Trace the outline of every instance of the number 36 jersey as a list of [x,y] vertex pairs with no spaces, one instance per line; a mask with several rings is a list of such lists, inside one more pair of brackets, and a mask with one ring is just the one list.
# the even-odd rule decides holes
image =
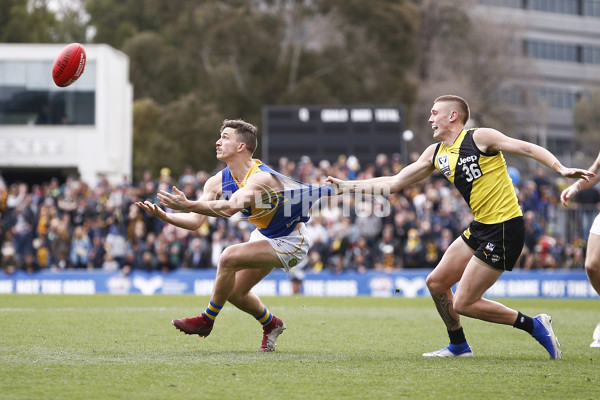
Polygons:
[[491,154],[481,152],[474,143],[473,133],[476,129],[462,130],[453,144],[447,146],[442,142],[438,144],[434,153],[433,164],[459,191],[471,209],[476,221],[486,224],[497,224],[523,215],[510,177],[508,173],[505,160],[501,152]]

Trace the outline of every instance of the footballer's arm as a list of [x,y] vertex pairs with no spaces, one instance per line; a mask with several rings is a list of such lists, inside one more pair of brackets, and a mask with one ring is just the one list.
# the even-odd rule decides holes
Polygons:
[[473,134],[473,139],[478,148],[485,153],[496,152],[500,151],[516,155],[525,156],[534,159],[550,168],[565,177],[574,178],[580,178],[587,181],[595,174],[583,169],[565,167],[559,161],[556,156],[546,149],[538,145],[506,136],[502,133],[494,129],[488,128],[478,128]]
[[433,144],[428,147],[414,163],[410,164],[404,168],[396,175],[363,180],[345,181],[329,176],[325,182],[332,185],[336,190],[336,194],[345,193],[353,193],[355,192],[377,194],[388,194],[395,193],[429,176],[435,169],[433,162],[433,157],[437,144]]
[[[152,215],[168,223],[181,228],[191,230],[198,230],[204,223],[206,221],[207,215],[200,214],[192,212],[184,213],[168,213],[166,212],[156,204],[146,201],[144,202],[136,202],[137,205]],[[211,199],[219,198],[221,195],[221,173],[208,179],[205,184],[203,192],[199,199],[199,200],[207,201]],[[174,188],[175,189],[185,198],[185,195]],[[160,200],[160,194],[158,196]]]
[[261,201],[263,194],[267,193],[269,188],[275,189],[279,186],[279,182],[268,173],[255,173],[250,176],[245,185],[233,193],[230,199],[217,199],[217,200],[201,198],[195,201],[187,199],[181,191],[174,187],[172,193],[161,190],[157,195],[162,205],[174,209],[208,216],[221,217],[229,217],[246,208]]

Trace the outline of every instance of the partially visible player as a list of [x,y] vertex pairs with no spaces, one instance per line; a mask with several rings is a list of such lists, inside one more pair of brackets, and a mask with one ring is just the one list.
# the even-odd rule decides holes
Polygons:
[[[590,230],[587,245],[585,261],[585,269],[590,282],[595,291],[600,295],[600,213],[595,219]],[[600,175],[597,174],[600,172],[600,152],[594,162],[588,169],[597,175],[589,180],[580,179],[562,191],[560,198],[563,205],[568,206],[568,201],[574,197],[579,191],[593,187],[600,181]],[[593,341],[589,347],[600,347],[600,322],[596,327],[593,334]]]
[[184,212],[166,212],[157,205],[147,201],[135,203],[151,214],[173,225],[190,230],[197,230],[205,221],[207,216],[229,217],[241,211],[257,228],[252,232],[248,242],[227,247],[220,256],[212,296],[204,312],[198,316],[173,320],[173,326],[187,334],[197,334],[203,337],[208,336],[219,313],[227,301],[253,316],[263,327],[263,339],[260,351],[269,352],[275,350],[277,337],[286,329],[285,323],[271,313],[251,289],[275,268],[284,268],[288,271],[306,256],[309,246],[309,239],[304,222],[308,221],[310,207],[320,196],[329,194],[331,187],[314,187],[291,179],[276,172],[252,156],[257,146],[257,127],[241,120],[225,120],[216,143],[217,159],[225,162],[227,167],[207,180],[202,196],[196,201],[187,199],[183,192],[174,187],[172,193],[160,191],[157,196],[163,206]]
[[[508,137],[496,130],[488,128],[464,129],[469,117],[469,108],[465,100],[457,96],[447,95],[435,99],[429,120],[433,130],[433,136],[439,143],[430,145],[415,162],[402,169],[397,175],[356,181],[344,181],[331,177],[326,181],[336,187],[336,193],[353,192],[383,192],[394,193],[425,178],[437,169],[459,190],[473,212],[474,220],[466,230],[451,244],[436,267],[427,278],[427,285],[440,315],[446,326],[451,343],[447,347],[422,355],[430,357],[466,357],[474,355],[464,334],[460,319],[461,315],[496,323],[510,325],[530,333],[548,352],[553,359],[561,358],[560,346],[553,331],[551,317],[544,313],[532,318],[499,303],[483,298],[484,293],[496,282],[503,272],[512,270],[524,244],[524,222],[521,210],[502,152],[530,157],[551,168],[563,176],[586,179],[593,174],[588,171],[564,167],[552,153],[537,145]],[[458,282],[456,293],[452,294],[452,286]]]

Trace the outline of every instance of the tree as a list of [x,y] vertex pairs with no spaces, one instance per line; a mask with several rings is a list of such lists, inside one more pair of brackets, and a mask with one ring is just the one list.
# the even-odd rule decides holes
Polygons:
[[80,0],[66,4],[54,2],[51,9],[49,0],[0,0],[0,41],[10,43],[49,43],[72,42],[85,42],[85,32],[87,21],[82,11]]
[[[414,77],[419,83],[419,97],[410,115],[409,125],[416,132],[430,132],[427,122],[433,100],[442,94],[455,94],[463,97],[468,101],[471,108],[471,117],[476,126],[490,126],[506,132],[518,133],[519,121],[514,108],[503,102],[499,95],[503,87],[510,85],[514,71],[519,67],[517,63],[519,47],[515,45],[515,26],[502,26],[472,11],[473,0],[414,0],[419,6],[421,18],[419,37],[420,48],[419,59],[415,66]],[[421,135],[417,134],[411,147],[423,149],[431,142],[431,136],[426,134]]]
[[575,156],[575,161],[581,166],[585,168],[593,163],[598,154],[600,147],[600,115],[598,112],[600,105],[600,90],[595,90],[587,94],[582,95],[573,110],[574,125],[576,130],[575,138],[576,148],[580,150]]
[[55,16],[52,12],[48,10],[47,1],[43,0],[28,1],[16,0],[0,0],[0,41],[11,43],[36,43],[34,42],[47,43],[53,41],[52,32],[57,23]]
[[[411,67],[417,51],[414,36],[417,30],[416,8],[406,1],[377,0],[374,6],[361,1],[320,0],[315,2],[295,1],[239,1],[174,2],[180,7],[171,6],[169,2],[155,0],[141,3],[130,0],[88,0],[87,9],[97,33],[95,41],[107,42],[129,54],[136,99],[151,99],[169,123],[168,131],[154,132],[152,127],[135,124],[136,136],[166,135],[165,144],[171,143],[173,132],[189,138],[189,128],[204,111],[206,120],[218,122],[198,124],[193,134],[203,140],[186,140],[186,147],[193,154],[201,154],[207,145],[214,161],[212,142],[223,118],[244,118],[260,126],[261,108],[268,104],[343,104],[352,103],[409,104],[415,97],[416,87],[406,76]],[[153,163],[155,157],[135,157],[140,162]],[[181,172],[175,167],[171,167],[174,173]],[[137,132],[149,128],[150,133]],[[197,110],[185,102],[197,105]]]
[[156,175],[161,168],[167,166],[174,172],[179,173],[189,164],[196,169],[212,170],[216,164],[215,157],[215,144],[223,118],[217,113],[212,104],[204,104],[195,94],[188,94],[166,105],[160,105],[150,98],[139,99],[134,102],[134,133],[133,176],[139,180],[144,170],[150,170]]
[[195,3],[182,0],[146,0],[142,1],[134,0],[86,0],[85,8],[90,17],[90,25],[95,28],[94,42],[107,44],[122,50],[125,41],[140,32],[147,31],[161,32],[164,27],[173,23],[178,16],[189,11],[189,3]]
[[186,80],[179,51],[164,40],[160,34],[154,31],[145,31],[135,34],[126,40],[122,50],[130,57],[130,78],[135,89],[136,98],[150,98],[161,104],[165,104],[176,99],[190,88],[185,85]]

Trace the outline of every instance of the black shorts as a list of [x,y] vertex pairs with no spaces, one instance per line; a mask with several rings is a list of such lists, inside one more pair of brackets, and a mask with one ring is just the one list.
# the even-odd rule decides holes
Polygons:
[[522,251],[524,244],[524,221],[523,217],[517,217],[498,224],[485,224],[475,221],[461,234],[462,239],[476,252],[473,255],[495,269],[511,271]]

